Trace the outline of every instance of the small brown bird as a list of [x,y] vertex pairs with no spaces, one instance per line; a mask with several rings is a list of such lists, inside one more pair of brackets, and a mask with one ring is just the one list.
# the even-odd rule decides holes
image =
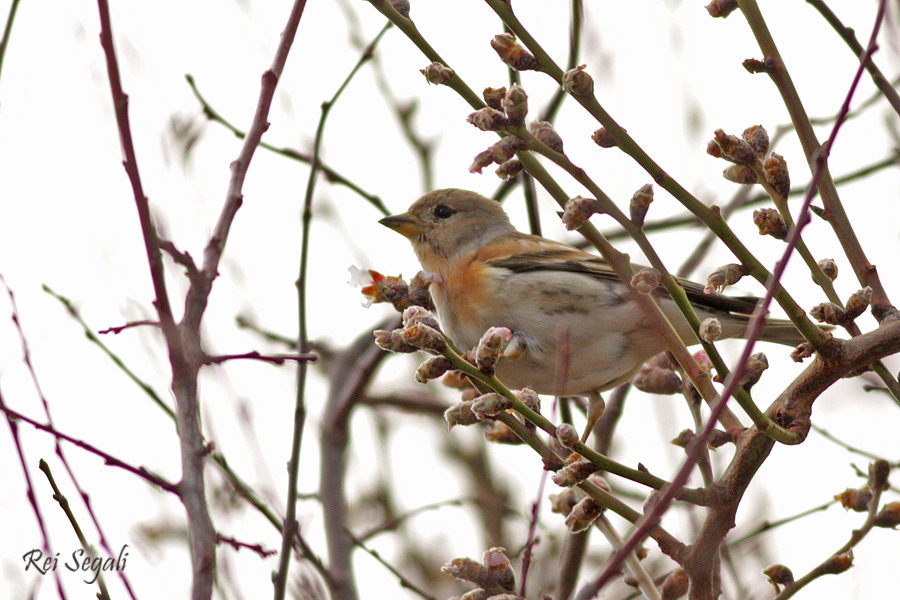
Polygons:
[[[438,276],[430,289],[443,329],[461,350],[474,347],[489,327],[507,327],[526,348],[519,358],[499,360],[496,375],[511,388],[529,387],[544,394],[573,395],[602,391],[628,381],[648,359],[667,348],[664,341],[651,326],[609,265],[602,259],[565,244],[516,231],[500,204],[473,192],[456,189],[432,190],[413,204],[406,213],[384,218],[380,223],[409,238],[423,269]],[[722,323],[722,337],[743,337],[755,299],[705,294],[702,285],[680,280],[700,318],[715,317]],[[796,346],[805,340],[789,321],[770,320],[764,327],[761,340]],[[656,299],[686,344],[697,344],[696,338],[663,288]]]

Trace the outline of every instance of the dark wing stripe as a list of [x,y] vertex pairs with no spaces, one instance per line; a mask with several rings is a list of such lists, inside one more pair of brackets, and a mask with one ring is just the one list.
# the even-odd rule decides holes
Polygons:
[[[576,273],[585,275],[599,281],[619,281],[618,276],[608,267],[608,263],[600,258],[589,258],[574,260],[559,260],[571,256],[571,252],[564,250],[547,250],[547,251],[517,254],[498,259],[486,261],[492,266],[509,270],[514,273],[538,272],[543,271]],[[690,301],[699,306],[731,313],[746,314],[752,313],[758,299],[752,296],[742,297],[735,297],[704,293],[701,285],[688,281],[679,279],[679,283],[684,289]],[[664,287],[660,286],[656,295],[662,297],[669,297]]]

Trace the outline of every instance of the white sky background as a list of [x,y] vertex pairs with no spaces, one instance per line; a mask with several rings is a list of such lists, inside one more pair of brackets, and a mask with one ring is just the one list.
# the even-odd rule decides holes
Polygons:
[[[0,78],[0,272],[14,291],[35,367],[57,428],[176,481],[180,471],[175,427],[85,337],[58,302],[40,290],[43,283],[73,300],[94,330],[152,317],[152,291],[132,195],[122,163],[93,2],[35,3],[21,4]],[[183,76],[189,72],[216,110],[246,130],[256,103],[260,75],[269,64],[290,3],[170,2],[112,4],[112,19],[143,182],[162,235],[198,259],[217,216],[240,141],[216,124],[206,124],[189,162],[184,164],[170,132],[171,118],[205,120]],[[734,134],[758,122],[772,131],[788,117],[769,78],[747,74],[740,62],[761,54],[740,13],[722,21],[709,18],[701,2],[588,2],[585,62],[601,102],[662,166],[704,201],[725,203],[736,187],[720,178],[723,163],[704,155],[705,142],[719,126]],[[250,314],[264,327],[295,336],[300,217],[307,167],[258,149],[204,321],[207,352],[231,353],[274,350],[233,325],[237,314]],[[405,240],[376,224],[379,212],[347,190],[320,180],[315,201],[309,307],[311,336],[341,347],[391,312],[384,307],[361,309],[359,292],[346,287],[348,264],[409,276],[419,269]],[[206,372],[201,388],[206,430],[239,473],[283,507],[293,399],[293,369],[235,362]],[[64,449],[115,548],[130,544],[127,574],[140,597],[156,597],[162,588],[186,596],[190,573],[187,555],[178,539],[151,546],[141,542],[140,526],[183,523],[181,504],[70,445]],[[424,191],[415,160],[402,141],[366,66],[348,88],[328,121],[323,154],[328,164],[400,212]],[[272,110],[266,142],[306,150],[311,146],[321,103],[332,95],[359,57],[349,46],[346,16],[335,2],[308,4]],[[463,122],[470,109],[449,89],[427,85],[417,70],[429,63],[396,28],[386,35],[378,51],[398,98],[418,100],[417,130],[437,142],[436,187],[466,187],[489,195],[500,182],[488,168],[481,176],[467,173],[472,157],[495,139]],[[775,447],[738,515],[739,528],[816,506],[847,487],[861,486],[849,463],[865,467],[866,461],[812,435],[802,447]],[[759,2],[811,116],[836,113],[857,65],[853,55],[806,2]],[[507,84],[506,70],[487,43],[502,28],[490,8],[475,0],[441,3],[413,0],[412,17],[424,35],[475,91]],[[38,598],[57,597],[52,579],[23,572],[22,554],[42,544],[7,426],[0,438],[0,568],[13,599],[40,580]],[[900,411],[881,395],[861,393],[858,380],[835,385],[816,404],[813,422],[870,451],[896,460]],[[842,199],[890,294],[899,290],[897,173],[892,170],[842,188]],[[642,461],[665,478],[680,464],[681,451],[661,444],[690,424],[680,404],[633,396],[620,429],[616,457],[629,465]],[[568,101],[557,122],[568,153],[622,206],[650,177],[618,152],[598,149],[588,137],[598,125]],[[870,598],[894,584],[900,545],[899,533],[876,529],[855,551],[857,566],[847,575],[820,580],[805,594],[820,598]],[[459,493],[439,470],[441,443],[418,427],[401,434],[390,450],[391,472],[398,481],[415,480],[401,500],[408,509]],[[841,545],[864,516],[835,508],[772,534],[774,553],[800,576]],[[36,464],[44,457],[87,527],[88,520],[46,434],[19,427],[39,502],[61,562],[78,546]],[[883,158],[891,151],[883,119],[897,120],[883,102],[843,129],[830,161],[835,176]],[[44,420],[3,293],[0,324],[0,388],[9,406]],[[169,401],[167,360],[158,334],[137,328],[104,341]],[[467,514],[448,510],[419,517],[414,528],[441,549],[441,561],[485,551],[478,536],[460,527]],[[517,1],[517,14],[561,65],[566,61],[568,2]],[[247,597],[266,597],[276,562],[223,550],[219,557]],[[350,474],[351,498],[378,471],[372,425],[357,417]],[[316,378],[307,389],[310,414],[303,451],[301,492],[314,492],[318,483],[315,433],[326,387]],[[829,230],[818,221],[806,233],[814,255],[837,258],[842,273],[835,285],[844,298],[858,287]],[[390,574],[359,553],[363,598],[408,597]],[[216,521],[220,531],[277,549],[277,532],[248,510],[233,522]],[[773,366],[753,394],[763,406],[799,371],[776,347],[766,348]],[[514,469],[525,502],[534,497],[540,462],[524,450],[496,450]],[[877,3],[836,0],[830,6],[867,40]],[[780,243],[757,235],[746,210],[733,225],[769,265],[782,253]],[[794,296],[807,308],[821,301],[797,259],[786,280]],[[301,523],[315,549],[325,555],[319,507],[310,502],[299,505]],[[522,78],[535,112],[554,91],[549,78],[530,72]],[[680,236],[658,236],[673,271],[695,243]],[[349,2],[369,40],[385,20],[366,2]],[[797,184],[808,178],[798,143],[791,137],[780,146]],[[889,78],[898,72],[896,37],[884,36],[876,60]],[[555,202],[540,195],[545,235],[572,240],[555,221]],[[185,284],[179,268],[167,263],[173,307],[180,312]],[[70,599],[96,593],[76,575],[59,568]],[[674,200],[659,189],[649,217],[681,212]],[[415,387],[401,359],[386,369],[396,387]],[[508,208],[521,229],[527,228],[517,195]],[[237,414],[250,411],[257,440],[250,439]],[[732,259],[722,251],[705,263],[703,272]],[[864,74],[855,105],[875,89]],[[562,175],[559,179],[572,196],[584,192]],[[390,556],[391,542],[386,535],[373,544]],[[125,597],[117,579],[106,577],[115,597]],[[762,293],[756,284],[742,281],[741,293]]]

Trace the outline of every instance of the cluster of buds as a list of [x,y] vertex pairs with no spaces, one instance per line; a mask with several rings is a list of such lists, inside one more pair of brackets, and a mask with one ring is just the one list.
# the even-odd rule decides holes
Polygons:
[[[491,419],[512,408],[514,403],[511,398],[495,392],[490,392],[471,399],[465,399],[452,406],[445,411],[444,416],[450,430],[457,425],[466,426],[476,424],[487,419]],[[517,399],[523,402],[530,408],[536,412],[540,411],[540,403],[536,393],[527,387],[513,392]],[[518,438],[513,432],[509,432],[515,439],[510,441],[518,443]],[[508,437],[506,431],[500,431],[500,436],[504,438]],[[506,439],[494,440],[489,441],[507,441]],[[503,423],[497,423],[504,427]]]
[[[750,137],[750,128],[744,132],[744,137],[739,137],[732,134],[727,134],[721,129],[717,129],[714,133],[714,139],[709,142],[707,146],[707,153],[717,158],[722,158],[736,164],[751,166],[755,164],[761,157],[753,146],[746,138]],[[764,132],[761,126],[755,126],[760,128]]]
[[410,306],[420,306],[430,310],[434,308],[428,289],[431,284],[441,280],[437,274],[420,271],[407,283],[401,277],[387,276],[373,270],[365,270],[352,265],[348,270],[351,276],[350,285],[361,287],[361,291],[365,299],[364,305],[368,307],[375,303],[390,302],[398,312],[402,312]]
[[567,458],[565,466],[552,475],[552,481],[556,484],[562,487],[572,487],[583,481],[601,469],[586,459],[577,454],[573,453]]
[[782,198],[786,198],[790,191],[790,178],[786,163],[782,156],[774,152],[767,157],[770,147],[769,135],[761,125],[755,125],[746,129],[740,137],[726,133],[721,129],[714,131],[714,139],[707,143],[707,153],[715,157],[724,159],[734,163],[724,170],[723,175],[728,180],[742,184],[751,184],[759,181],[758,175],[761,171],[767,184]]
[[[707,440],[707,446],[712,449],[715,449],[736,441],[739,431],[734,431],[730,432],[719,429],[714,429],[709,436]],[[687,449],[694,440],[696,436],[695,432],[690,429],[683,429],[670,443],[678,447]]]
[[515,589],[516,576],[509,559],[504,548],[495,547],[484,553],[481,563],[469,558],[455,558],[441,567],[442,571],[458,579],[473,583],[486,592],[485,598],[498,594],[504,594]]
[[707,283],[704,289],[704,294],[717,294],[722,292],[725,287],[732,285],[736,283],[750,272],[748,268],[741,264],[732,263],[719,267],[709,274],[707,278]]
[[537,61],[534,56],[519,44],[515,37],[509,33],[504,33],[495,36],[490,42],[491,46],[497,53],[503,63],[518,71],[533,70],[538,70],[539,66]]
[[757,209],[753,213],[753,220],[759,230],[760,235],[769,235],[777,239],[784,240],[788,233],[788,228],[782,216],[776,209],[770,208]]
[[864,312],[869,306],[871,302],[872,292],[871,287],[867,287],[856,291],[848,300],[845,308],[830,302],[822,303],[812,308],[809,312],[816,320],[832,325],[836,325],[847,326]]
[[738,8],[738,4],[737,0],[714,0],[705,6],[711,17],[718,18],[725,18],[732,12]]
[[376,330],[374,334],[377,345],[384,350],[392,352],[408,353],[417,350],[424,350],[433,354],[442,354],[447,350],[448,345],[440,330],[437,320],[430,311],[420,306],[412,305],[403,311],[403,327],[392,331],[382,330]]
[[[484,151],[477,154],[469,168],[469,173],[482,173],[482,169],[495,163],[499,165],[498,174],[502,178],[507,179],[518,173],[522,167],[521,163],[514,157],[516,153],[527,148],[527,142],[517,137],[510,135],[504,137]],[[485,111],[494,109],[481,109]]]
[[601,212],[600,204],[596,199],[579,196],[575,196],[567,201],[564,207],[564,211],[561,218],[562,222],[566,229],[570,231],[578,229],[585,224],[593,214],[597,214]]
[[439,62],[433,62],[420,71],[425,77],[427,82],[430,84],[438,85],[443,84],[452,79],[455,75],[455,71],[451,68]]
[[[505,87],[497,88],[486,88],[483,92],[486,107],[468,115],[467,121],[482,130],[502,132],[522,125],[528,110],[527,93],[517,84],[513,84],[508,92]],[[522,168],[520,161],[515,158],[515,154],[527,148],[527,142],[510,134],[477,155],[468,170],[473,173],[481,173],[483,168],[495,163],[499,165],[496,173],[500,178],[509,179],[518,174]]]

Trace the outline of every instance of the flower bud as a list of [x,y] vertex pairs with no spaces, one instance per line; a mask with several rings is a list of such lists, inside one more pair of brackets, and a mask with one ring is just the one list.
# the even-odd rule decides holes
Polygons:
[[721,129],[717,129],[714,133],[714,140],[721,150],[723,157],[738,164],[751,165],[757,161],[756,153],[747,141],[731,134],[727,134]]
[[503,33],[495,36],[491,41],[491,45],[503,62],[517,71],[534,70],[538,70],[538,65],[537,61],[533,55],[518,44],[515,37],[509,33]]
[[685,595],[688,591],[689,583],[689,579],[683,568],[677,568],[668,575],[661,585],[660,590],[661,600],[676,600]]
[[868,486],[870,489],[883,491],[889,488],[888,478],[891,470],[891,466],[889,462],[883,459],[878,459],[869,465],[869,469]]
[[419,71],[425,76],[426,80],[429,84],[439,85],[447,82],[455,76],[455,71],[439,62],[433,62],[424,69]]
[[571,231],[580,228],[592,215],[601,212],[598,200],[591,198],[584,198],[581,196],[577,196],[568,200],[565,205],[562,217],[562,221],[567,230]]
[[728,286],[738,282],[738,281],[749,273],[749,269],[741,264],[732,263],[719,267],[711,272],[707,278],[707,284],[704,289],[704,294],[720,293]]
[[766,180],[775,190],[779,194],[786,199],[790,192],[790,178],[785,159],[780,155],[774,152],[763,162],[763,169]]
[[422,324],[435,329],[440,329],[440,325],[432,312],[420,306],[414,305],[405,309],[402,314],[402,321],[404,325],[415,324]]
[[714,0],[704,7],[708,10],[711,17],[718,18],[725,18],[732,12],[738,8],[738,4],[737,0]]
[[520,125],[523,123],[528,111],[528,96],[522,87],[514,83],[509,90],[501,100],[501,105],[511,124]]
[[565,447],[571,449],[581,441],[577,432],[574,426],[568,423],[562,423],[557,429],[556,436],[558,441]]
[[471,173],[481,174],[483,169],[494,163],[493,155],[492,151],[489,149],[478,153],[473,160],[473,163],[469,166],[468,171]]
[[430,295],[429,288],[432,283],[441,282],[441,277],[435,273],[427,273],[423,271],[419,271],[409,282],[408,293],[409,303],[413,305],[420,306],[428,310],[433,310],[434,306]]
[[866,512],[873,496],[872,491],[867,487],[855,489],[849,488],[833,497],[840,502],[843,508],[857,512]]
[[764,208],[753,211],[753,220],[759,230],[760,235],[769,235],[777,239],[784,240],[788,233],[788,228],[780,213],[776,209],[770,208]]
[[756,125],[748,128],[742,133],[742,138],[749,143],[751,147],[759,158],[764,158],[768,152],[770,143],[768,133],[762,125]]
[[509,121],[505,115],[500,111],[489,107],[485,107],[468,115],[466,121],[483,131],[501,131],[506,129],[509,125]]
[[383,350],[390,352],[401,353],[409,353],[416,352],[418,348],[409,344],[402,340],[399,329],[394,331],[384,330],[377,330],[373,332],[376,345]]
[[518,137],[511,135],[507,135],[488,148],[492,154],[493,161],[500,164],[514,157],[516,153],[527,149],[527,142]]
[[753,169],[746,165],[740,164],[731,164],[723,170],[723,177],[727,180],[735,183],[747,185],[757,183],[757,176]]
[[543,121],[535,121],[529,127],[531,133],[540,141],[556,152],[563,153],[563,143],[562,139],[554,129],[550,123]]
[[[527,351],[528,347],[527,342],[523,334],[514,331],[511,338],[506,343],[503,349],[502,354],[503,357],[511,360],[517,360],[523,356]],[[526,389],[522,391],[528,391],[534,394],[532,390]]]
[[415,381],[423,384],[430,380],[443,376],[448,371],[454,367],[450,360],[443,356],[438,355],[430,357],[423,362],[417,369],[414,375]]
[[586,497],[577,503],[566,518],[564,522],[571,533],[578,533],[584,531],[589,528],[594,521],[602,514],[602,508],[598,502],[590,497]]
[[881,510],[876,515],[873,522],[875,526],[885,528],[896,528],[900,523],[900,502],[892,502],[883,506]]
[[483,335],[476,347],[475,356],[475,364],[482,372],[489,376],[493,375],[496,362],[500,358],[502,349],[504,342],[512,338],[512,334],[510,330],[504,327],[490,327]]
[[462,401],[448,408],[444,413],[444,418],[448,425],[449,430],[458,425],[464,426],[476,424],[480,421],[472,409],[473,401]]
[[748,58],[742,62],[742,66],[749,72],[753,74],[760,73],[773,73],[777,65],[776,59],[768,58],[761,60],[752,58]]
[[510,180],[521,172],[523,168],[522,164],[519,160],[514,158],[504,162],[499,166],[495,172],[497,176],[504,180]]
[[601,469],[584,458],[579,457],[571,462],[555,473],[551,478],[553,482],[561,487],[572,487],[583,481]]
[[794,577],[792,571],[784,565],[778,564],[767,567],[763,572],[768,578],[771,583],[776,586],[781,585],[788,585],[794,582]]
[[846,322],[846,311],[838,305],[830,302],[826,302],[817,305],[809,311],[810,315],[818,321],[833,325],[839,325]]
[[846,318],[851,320],[861,315],[870,305],[873,292],[871,287],[868,286],[855,292],[849,298],[846,305]]
[[725,158],[722,150],[715,140],[711,140],[707,142],[706,153],[711,156],[715,158]]
[[618,145],[611,133],[605,127],[601,127],[592,134],[591,139],[599,146],[605,148],[610,148]]
[[551,505],[551,512],[564,515],[568,515],[577,503],[577,497],[574,490],[569,487],[558,494],[550,494],[548,498],[549,498]]
[[683,448],[687,448],[690,443],[695,439],[695,432],[690,429],[684,429],[675,437],[677,438],[672,439],[670,443],[678,447]]
[[515,432],[502,422],[496,421],[490,423],[490,427],[485,432],[485,439],[490,442],[494,443],[514,445],[523,444],[522,440],[515,434]]
[[833,258],[819,260],[817,264],[826,276],[833,281],[837,279],[838,273],[838,268],[836,263]]
[[482,95],[486,105],[491,108],[498,110],[503,110],[502,101],[507,92],[506,87],[494,88],[488,87],[483,90]]
[[563,76],[562,81],[562,86],[565,91],[571,95],[576,97],[592,95],[594,88],[594,83],[592,77],[585,71],[586,65],[581,65],[567,71]]
[[798,363],[803,361],[803,360],[812,356],[815,352],[815,348],[807,342],[802,342],[791,352],[790,356],[793,361]]
[[853,555],[852,548],[846,552],[829,557],[822,566],[822,571],[827,574],[839,574],[848,570],[853,565]]
[[699,335],[702,340],[711,343],[720,338],[722,334],[722,326],[720,321],[717,318],[711,317],[703,320],[700,325],[699,330]]
[[512,407],[512,400],[500,394],[491,392],[480,396],[473,400],[472,411],[478,419],[483,420],[488,417],[494,417],[504,412]]
[[746,372],[741,379],[739,385],[748,390],[759,381],[763,373],[769,366],[767,358],[764,353],[755,353],[749,357],[747,364]]
[[641,268],[631,279],[631,286],[637,291],[642,294],[651,294],[660,286],[660,273],[656,269],[650,268]]
[[681,389],[682,381],[679,375],[673,370],[645,364],[631,382],[637,389],[646,393],[661,395],[670,395],[678,393]]
[[473,583],[493,593],[507,591],[512,591],[515,587],[515,575],[509,559],[505,554],[505,548],[492,548],[483,555],[483,565],[469,558],[459,558],[451,560],[440,569],[456,578]]
[[630,218],[637,226],[642,227],[650,205],[654,198],[654,192],[652,184],[645,184],[634,193],[631,199],[629,207],[630,214]]
[[447,350],[447,342],[438,330],[423,323],[417,322],[412,322],[404,326],[401,332],[401,338],[408,344],[427,351],[438,354]]
[[540,396],[532,389],[527,387],[519,390],[515,390],[514,393],[518,399],[530,409],[537,413],[540,413],[541,407]]

